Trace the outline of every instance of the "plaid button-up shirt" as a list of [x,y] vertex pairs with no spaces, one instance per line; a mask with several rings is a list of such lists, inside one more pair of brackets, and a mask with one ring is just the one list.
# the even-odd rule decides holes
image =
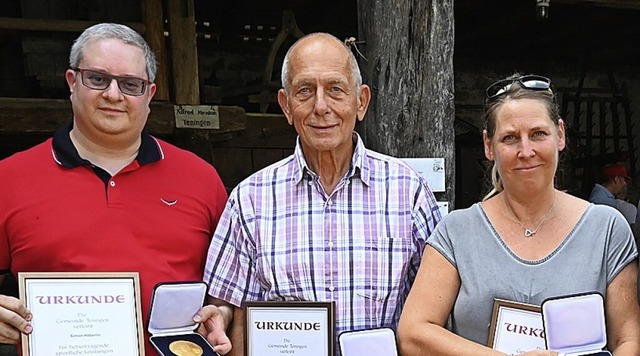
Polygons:
[[238,185],[231,194],[210,245],[204,278],[209,285],[209,294],[239,307],[243,301],[335,301],[336,336],[344,331],[386,327],[396,328],[402,307],[415,277],[426,241],[440,218],[435,198],[422,177],[399,160],[366,149],[358,135],[354,134],[356,142],[351,168],[329,195],[325,192],[317,175],[307,167],[299,143],[293,155],[254,174]]

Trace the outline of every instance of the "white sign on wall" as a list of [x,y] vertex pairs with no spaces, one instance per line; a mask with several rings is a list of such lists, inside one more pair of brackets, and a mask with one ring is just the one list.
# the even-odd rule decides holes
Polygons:
[[[399,158],[404,162],[424,177],[432,191],[433,192],[445,192],[445,158]],[[449,210],[448,202],[444,201],[437,201],[440,213],[443,217],[448,214]]]
[[433,192],[445,192],[445,158],[399,158],[423,176],[428,183]]
[[448,214],[449,210],[448,202],[444,201],[437,201],[437,203],[439,210],[441,216],[443,217]]

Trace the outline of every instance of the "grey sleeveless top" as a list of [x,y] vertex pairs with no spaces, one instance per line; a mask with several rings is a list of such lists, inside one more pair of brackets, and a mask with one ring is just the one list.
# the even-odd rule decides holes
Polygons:
[[452,312],[450,327],[452,332],[480,344],[486,344],[488,335],[494,297],[537,305],[549,297],[593,291],[598,291],[606,297],[606,287],[625,266],[639,256],[629,224],[618,211],[608,206],[591,204],[566,238],[556,249],[543,259],[535,261],[524,260],[515,255],[506,245],[490,222],[479,202],[467,209],[453,211],[438,224],[428,243],[443,255],[457,270],[461,279],[461,287]]

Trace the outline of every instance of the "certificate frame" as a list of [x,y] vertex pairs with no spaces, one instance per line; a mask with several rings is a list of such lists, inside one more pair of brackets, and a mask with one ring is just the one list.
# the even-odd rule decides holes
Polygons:
[[493,303],[492,314],[487,343],[488,347],[510,354],[517,354],[522,353],[536,349],[546,350],[542,320],[541,306],[495,298]]
[[135,272],[22,272],[18,274],[19,299],[33,314],[32,324],[34,330],[28,335],[22,335],[22,356],[37,356],[50,355],[59,352],[87,349],[110,351],[121,355],[145,356],[139,274]]
[[244,338],[245,356],[261,356],[282,355],[281,351],[288,350],[294,355],[309,356],[334,356],[335,344],[335,302],[300,301],[256,301],[243,303],[245,319]]

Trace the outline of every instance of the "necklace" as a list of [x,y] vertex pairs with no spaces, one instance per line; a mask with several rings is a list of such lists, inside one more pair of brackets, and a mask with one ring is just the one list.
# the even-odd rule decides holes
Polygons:
[[555,204],[557,195],[554,190],[554,198],[552,204],[541,220],[535,228],[536,229],[530,229],[526,228],[516,216],[511,206],[508,202],[505,195],[503,193],[503,198],[504,202],[508,209],[510,214],[523,229],[524,231],[524,236],[528,238],[534,235],[539,229],[546,220],[552,211]]

